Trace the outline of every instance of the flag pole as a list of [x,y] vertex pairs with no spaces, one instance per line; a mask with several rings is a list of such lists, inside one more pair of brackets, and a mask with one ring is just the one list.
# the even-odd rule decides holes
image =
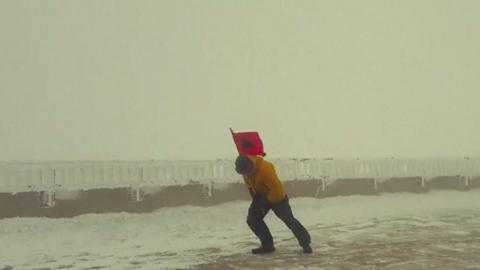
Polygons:
[[231,131],[232,138],[237,149],[237,151],[240,155],[240,152],[236,144],[234,136],[234,132],[232,128],[230,128],[230,133]]

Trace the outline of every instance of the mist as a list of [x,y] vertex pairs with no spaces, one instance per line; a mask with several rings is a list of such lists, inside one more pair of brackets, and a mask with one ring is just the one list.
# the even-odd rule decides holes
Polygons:
[[232,157],[236,151],[228,128],[238,131],[260,131],[268,157],[331,157],[335,158],[380,157],[447,157],[480,156],[480,126],[477,121],[480,78],[480,2],[473,1],[210,1],[18,1],[2,0],[0,4],[0,161],[178,159],[206,159]]

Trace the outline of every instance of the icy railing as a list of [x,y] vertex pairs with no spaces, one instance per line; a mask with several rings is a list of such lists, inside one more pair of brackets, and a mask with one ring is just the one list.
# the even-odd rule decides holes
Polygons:
[[[200,183],[205,184],[242,182],[241,177],[234,172],[233,160],[210,160],[208,161],[155,161],[69,162],[47,163],[0,163],[0,192],[41,191],[102,188],[125,187],[183,185],[191,183]],[[462,176],[468,178],[480,176],[480,158],[422,159],[282,159],[272,160],[281,179],[288,180],[322,179],[326,182],[341,178],[373,178],[379,181],[394,177],[420,177],[427,179],[437,176]]]

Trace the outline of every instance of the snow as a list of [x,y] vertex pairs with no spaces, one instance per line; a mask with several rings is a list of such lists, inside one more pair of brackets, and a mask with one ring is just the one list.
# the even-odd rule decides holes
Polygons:
[[[245,216],[250,202],[238,201],[211,207],[198,207],[190,206],[163,208],[155,212],[146,214],[89,214],[68,219],[28,218],[13,218],[0,220],[0,269],[183,269],[259,269],[262,261],[249,254],[249,250],[257,245],[257,241],[245,223]],[[277,252],[281,257],[265,257],[271,269],[296,269],[298,258],[302,258],[304,269],[337,269],[356,262],[356,269],[367,269],[370,264],[394,269],[421,268],[440,262],[449,252],[454,255],[447,264],[455,268],[480,267],[480,260],[469,256],[480,244],[480,189],[466,192],[454,191],[436,191],[423,194],[400,193],[377,196],[352,196],[321,199],[307,198],[290,199],[295,216],[311,231],[314,251],[311,255],[299,254],[297,244],[290,231],[270,212],[266,219],[277,244]],[[437,252],[432,255],[421,255],[417,261],[413,255],[404,253],[412,249],[412,245],[418,245],[416,252]]]

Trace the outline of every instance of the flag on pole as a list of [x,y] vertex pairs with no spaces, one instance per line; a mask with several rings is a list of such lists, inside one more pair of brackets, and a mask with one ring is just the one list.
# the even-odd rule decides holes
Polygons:
[[235,144],[240,155],[254,155],[265,156],[266,154],[263,147],[263,143],[257,131],[249,132],[238,132],[236,133],[230,128],[231,133]]

